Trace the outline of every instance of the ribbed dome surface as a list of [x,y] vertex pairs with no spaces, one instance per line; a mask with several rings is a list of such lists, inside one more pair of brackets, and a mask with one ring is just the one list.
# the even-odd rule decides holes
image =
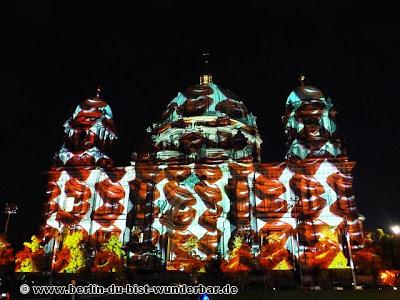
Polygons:
[[102,99],[98,97],[94,97],[85,100],[78,106],[73,114],[64,124],[64,131],[65,135],[63,147],[56,154],[53,162],[57,165],[92,165],[107,166],[112,165],[112,161],[105,153],[108,147],[114,143],[117,137],[113,119],[112,111],[109,105]]
[[302,101],[303,100],[318,100],[325,101],[325,98],[322,92],[317,88],[313,86],[309,85],[300,85],[291,92],[288,98],[286,103],[287,105]]
[[226,116],[241,122],[249,126],[255,126],[255,120],[251,113],[249,113],[243,102],[238,100],[236,96],[232,92],[223,89],[215,84],[211,83],[204,85],[193,85],[183,92],[179,92],[177,96],[172,100],[165,110],[162,116],[162,123],[173,122],[185,117],[206,116],[216,116],[221,117]]
[[285,127],[285,134],[287,139],[288,151],[286,158],[291,159],[300,159],[320,157],[337,157],[341,155],[346,155],[340,140],[336,138],[336,125],[335,121],[336,111],[329,97],[325,97],[319,89],[313,86],[302,84],[294,89],[290,94],[286,102],[286,110],[283,119]]
[[259,135],[256,123],[256,117],[249,112],[243,102],[238,100],[234,94],[221,88],[212,82],[208,82],[191,86],[183,92],[179,92],[177,96],[171,101],[163,113],[160,121],[151,125],[148,129],[152,142],[153,154],[145,157],[155,156],[157,161],[175,163],[199,161],[211,163],[219,163],[228,159],[241,160],[260,160],[260,146],[262,141]]

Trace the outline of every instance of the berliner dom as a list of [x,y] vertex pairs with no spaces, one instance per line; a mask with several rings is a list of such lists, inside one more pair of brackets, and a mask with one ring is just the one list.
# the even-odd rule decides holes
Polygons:
[[209,266],[217,261],[222,272],[232,273],[256,269],[271,270],[292,270],[302,266],[323,269],[346,269],[350,267],[351,251],[357,252],[364,244],[362,224],[356,206],[352,183],[352,169],[356,163],[349,161],[342,139],[337,136],[334,102],[316,87],[305,84],[303,75],[299,84],[289,95],[282,118],[287,145],[287,155],[279,162],[261,162],[260,153],[262,142],[257,126],[256,118],[234,93],[217,85],[210,72],[201,74],[200,82],[182,91],[167,105],[158,122],[149,124],[143,146],[133,151],[130,165],[116,167],[108,153],[117,139],[111,108],[99,95],[82,102],[64,125],[64,144],[54,157],[53,167],[48,171],[47,197],[44,212],[44,222],[39,234],[46,252],[55,255],[62,250],[63,240],[79,231],[82,240],[95,252],[111,239],[123,246],[125,264],[133,269],[157,267],[168,271],[187,272],[207,272]]

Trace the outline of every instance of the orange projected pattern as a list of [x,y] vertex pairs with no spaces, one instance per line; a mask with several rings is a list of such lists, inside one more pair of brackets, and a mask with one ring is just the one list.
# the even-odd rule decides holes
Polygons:
[[[218,184],[222,177],[223,173],[219,166],[197,164],[189,166],[170,166],[164,170],[167,179],[163,187],[163,193],[168,203],[168,207],[161,216],[159,221],[170,234],[162,236],[169,241],[160,244],[169,244],[167,269],[174,270],[188,271],[192,269],[189,262],[200,267],[199,261],[211,259],[216,256],[218,247],[222,233],[217,224],[222,215],[223,209],[220,203],[222,199],[222,193]],[[193,249],[189,251],[187,243],[192,243]]]
[[276,166],[270,170],[260,165],[257,170],[260,174],[255,180],[255,195],[262,201],[256,205],[255,211],[256,217],[266,222],[275,218],[279,218],[283,216],[283,214],[287,212],[288,208],[286,200],[279,198],[286,190],[285,186],[277,179],[282,173],[285,167],[281,166]]
[[[113,168],[101,172],[87,167],[64,170],[54,168],[49,177],[45,217],[47,221],[41,232],[47,241],[63,232],[62,228],[72,226],[75,230],[80,230],[93,241],[103,242],[113,233],[121,238],[125,230],[129,204],[128,193],[132,203],[132,217],[135,226],[140,227],[144,235],[142,242],[148,243],[160,250],[168,265],[168,269],[189,271],[190,261],[198,267],[217,255],[227,255],[235,236],[242,236],[244,244],[249,246],[250,256],[256,244],[259,250],[255,255],[261,267],[270,270],[285,270],[293,268],[294,262],[321,268],[347,268],[348,262],[343,253],[343,231],[348,230],[352,247],[363,246],[362,224],[355,216],[352,179],[344,167],[324,160],[300,163],[268,164],[232,163],[224,165],[170,165],[163,168],[148,163],[129,168]],[[193,249],[188,252],[187,241],[193,241]]]
[[63,223],[68,224],[77,224],[84,218],[90,207],[88,200],[92,197],[90,186],[86,182],[71,178],[65,184],[65,191],[66,199],[73,198],[73,206],[64,210],[58,210],[57,213],[56,220]]
[[196,237],[191,231],[187,230],[194,220],[196,213],[196,209],[192,206],[196,205],[197,201],[188,188],[181,183],[191,174],[190,168],[185,166],[179,170],[173,167],[166,169],[165,173],[168,181],[164,186],[164,194],[169,204],[169,209],[161,216],[160,220],[161,224],[169,228],[172,233],[168,242],[170,243],[170,251],[168,254],[170,258],[173,258],[172,263],[166,268],[186,271],[191,264],[187,262],[194,259],[192,254],[185,248],[185,244],[191,239],[196,239]]
[[288,233],[287,228],[281,228],[281,230],[275,231],[271,231],[272,233],[265,235],[261,235],[261,238],[263,241],[259,257],[259,263],[261,267],[267,270],[288,270],[293,268],[289,252],[285,245],[288,237]]
[[330,206],[330,210],[337,215],[343,216],[347,216],[356,214],[355,199],[352,186],[353,185],[353,181],[351,176],[347,176],[338,172],[331,175],[327,178],[327,182],[331,188],[335,191],[337,196],[337,200]]
[[283,216],[288,212],[288,204],[286,200],[281,197],[288,189],[278,180],[285,169],[285,164],[269,165],[263,165],[259,164],[256,169],[258,175],[255,180],[255,194],[256,198],[255,217],[258,219],[257,224],[260,224],[257,229],[260,246],[259,263],[262,268],[270,270],[274,269],[285,270],[292,268],[288,251],[285,247],[287,240],[291,233],[292,227]]
[[168,269],[188,272],[203,271],[207,263],[220,255],[223,261],[221,268],[228,273],[252,270],[257,262],[264,270],[289,270],[300,264],[322,268],[346,268],[348,263],[343,251],[347,235],[354,250],[363,246],[362,224],[358,217],[354,200],[351,172],[354,163],[348,161],[340,139],[336,137],[335,111],[331,101],[316,88],[302,84],[290,94],[283,119],[288,143],[288,152],[284,163],[259,164],[261,139],[256,124],[256,119],[234,95],[212,83],[193,86],[180,94],[167,106],[161,121],[149,127],[144,149],[134,153],[132,166],[115,168],[106,153],[116,138],[111,109],[99,96],[83,101],[65,124],[65,142],[54,158],[55,165],[49,173],[45,211],[46,222],[41,231],[45,242],[54,241],[55,249],[67,231],[82,231],[83,239],[98,243],[106,241],[112,235],[118,236],[137,261],[155,252]]
[[254,172],[254,167],[252,164],[231,163],[229,166],[233,176],[229,179],[228,184],[228,188],[230,192],[230,197],[235,201],[231,201],[231,218],[236,227],[250,227],[250,217],[251,213],[250,208],[250,193],[251,191],[249,186],[248,177],[250,175]]
[[203,227],[207,230],[201,238],[199,242],[199,250],[206,254],[209,257],[216,256],[218,244],[222,233],[217,227],[218,220],[221,216],[223,209],[220,205],[220,201],[222,200],[222,193],[216,182],[222,178],[223,174],[219,166],[199,166],[194,170],[197,176],[203,180],[195,185],[194,190],[199,196],[206,206],[208,208],[199,217],[199,225]]
[[76,109],[74,114],[64,124],[65,139],[61,150],[54,155],[54,164],[58,166],[94,166],[109,167],[113,165],[112,161],[105,153],[117,138],[111,110],[107,103],[99,97],[95,97],[83,101]]
[[[157,184],[164,179],[165,175],[163,171],[154,166],[146,164],[138,164],[135,169],[136,174],[135,179],[129,182],[130,188],[130,197],[132,200],[134,207],[133,211],[134,217],[134,224],[142,229],[145,235],[146,240],[152,239],[153,240],[160,234],[154,230],[150,230],[149,226],[153,220],[153,214],[155,218],[160,209],[156,203],[160,196],[160,191]],[[157,241],[152,242],[156,243]]]
[[200,115],[204,114],[213,102],[213,99],[209,96],[214,92],[211,88],[205,85],[194,85],[186,90],[185,92],[187,99],[182,105],[177,108],[177,112],[181,115],[185,117]]
[[[126,227],[126,218],[128,201],[125,196],[129,193],[129,186],[126,180],[132,175],[126,173],[124,168],[114,168],[105,172],[99,172],[88,167],[80,168],[75,167],[66,171],[55,169],[50,173],[48,187],[48,201],[45,207],[45,213],[46,223],[42,228],[42,236],[46,242],[55,236],[58,240],[66,228],[75,231],[82,231],[85,240],[90,237],[91,241],[97,243],[106,239],[112,234],[116,234],[119,238]],[[90,178],[95,178],[101,181],[95,182]],[[110,177],[107,176],[111,173]]]
[[42,235],[45,241],[55,238],[54,249],[58,248],[56,244],[64,239],[65,232],[74,231],[81,231],[84,239],[89,239],[96,243],[105,239],[112,233],[116,234],[120,239],[126,227],[126,217],[130,203],[126,196],[129,194],[129,186],[128,182],[134,174],[134,168],[109,168],[114,164],[106,153],[109,148],[117,138],[111,109],[106,102],[98,96],[84,100],[76,109],[74,113],[64,124],[64,130],[65,134],[64,143],[60,150],[54,157],[54,167],[50,170],[47,192],[47,202],[45,209],[46,224],[42,228]]
[[323,197],[319,196],[325,192],[325,191],[322,185],[316,179],[311,176],[307,176],[298,174],[295,174],[290,181],[290,185],[295,194],[299,199],[296,203],[292,211],[292,215],[296,217],[309,217],[313,218],[318,216],[322,209],[326,205],[326,201]]

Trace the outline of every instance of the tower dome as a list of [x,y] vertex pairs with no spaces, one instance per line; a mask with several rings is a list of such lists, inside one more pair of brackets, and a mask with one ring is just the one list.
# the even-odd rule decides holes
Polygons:
[[316,157],[337,157],[345,155],[345,151],[342,148],[341,140],[336,138],[336,126],[335,119],[337,112],[332,103],[331,99],[327,97],[317,88],[313,86],[304,84],[304,75],[301,78],[301,84],[292,91],[286,101],[286,109],[285,114],[282,118],[285,126],[285,135],[287,139],[288,152],[286,156],[287,159],[302,159]]
[[105,154],[110,146],[114,143],[117,138],[116,131],[114,125],[112,112],[110,106],[99,96],[100,90],[98,89],[96,97],[86,99],[78,106],[73,114],[64,124],[64,143],[61,149],[55,155],[53,160],[55,165],[79,166],[110,166],[113,164],[111,159]]
[[211,163],[216,163],[230,159],[235,160],[260,160],[260,146],[262,141],[259,135],[256,123],[256,117],[249,112],[243,102],[238,99],[233,93],[220,87],[212,82],[212,75],[207,74],[200,76],[200,84],[194,85],[179,93],[167,106],[162,115],[160,122],[154,124],[148,128],[148,132],[151,136],[154,158],[160,162],[184,162],[197,161]]

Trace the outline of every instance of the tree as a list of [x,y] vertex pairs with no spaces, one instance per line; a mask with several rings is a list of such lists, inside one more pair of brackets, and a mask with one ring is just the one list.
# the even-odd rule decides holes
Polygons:
[[46,256],[44,252],[43,247],[40,242],[42,242],[34,234],[31,238],[31,242],[24,242],[24,248],[16,254],[15,259],[15,272],[38,272],[43,270],[45,265],[46,260]]
[[116,235],[112,235],[109,240],[104,243],[101,247],[100,251],[97,252],[94,261],[93,267],[91,268],[92,272],[123,272],[124,266],[126,262],[126,255],[122,247],[122,241],[121,243]]
[[1,274],[8,271],[12,266],[14,262],[14,259],[13,250],[10,243],[8,243],[6,238],[4,235],[0,235],[0,274]]
[[366,234],[366,244],[364,248],[355,252],[354,254],[355,258],[355,265],[360,273],[369,274],[378,274],[384,270],[400,269],[400,237],[398,236],[385,233],[380,227],[373,232]]
[[67,234],[64,241],[62,249],[56,254],[55,260],[53,268],[56,272],[63,273],[77,273],[83,271],[86,265],[85,253],[82,248],[84,247],[83,240],[83,233],[78,231],[73,233]]
[[234,237],[232,250],[230,251],[229,260],[224,260],[221,264],[221,271],[225,273],[246,273],[253,269],[255,265],[254,262],[253,256],[250,251],[250,246],[243,242],[243,237],[239,236]]

